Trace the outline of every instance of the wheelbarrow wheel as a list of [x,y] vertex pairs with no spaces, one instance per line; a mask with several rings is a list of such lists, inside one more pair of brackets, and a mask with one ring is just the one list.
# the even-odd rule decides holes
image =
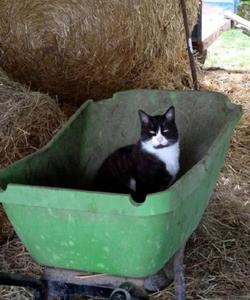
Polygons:
[[135,300],[147,300],[149,299],[149,295],[148,294],[145,290],[145,289],[139,286],[138,286],[131,282],[123,282],[119,287],[119,288],[124,289],[130,293],[131,297]]
[[125,289],[120,288],[116,288],[111,294],[109,298],[109,300],[131,300],[131,296],[129,292]]

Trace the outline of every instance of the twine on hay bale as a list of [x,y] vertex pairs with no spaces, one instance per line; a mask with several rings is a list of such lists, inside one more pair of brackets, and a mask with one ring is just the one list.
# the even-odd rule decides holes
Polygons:
[[[57,0],[53,1],[43,0],[2,0],[0,10],[0,65],[15,79],[21,82],[31,84],[32,88],[48,92],[52,95],[58,95],[59,99],[83,101],[88,98],[103,99],[110,96],[115,92],[124,89],[149,87],[156,88],[181,89],[192,86],[188,59],[185,42],[184,28],[179,1],[165,0],[93,0],[89,1],[75,0]],[[199,0],[186,0],[191,30],[196,22]]]

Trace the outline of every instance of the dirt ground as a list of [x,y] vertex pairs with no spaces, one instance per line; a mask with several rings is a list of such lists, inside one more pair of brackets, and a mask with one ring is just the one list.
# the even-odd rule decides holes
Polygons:
[[[185,257],[185,274],[187,290],[187,299],[250,299],[250,73],[229,73],[225,71],[210,71],[205,74],[203,81],[203,88],[221,92],[227,94],[232,101],[243,106],[244,114],[235,131],[225,164],[222,171],[212,198],[200,225],[188,242]],[[31,258],[20,241],[16,237],[0,247],[0,271],[14,271],[36,276],[40,276],[42,269]],[[0,287],[0,300],[15,299],[32,299],[32,291],[21,288]],[[173,285],[165,290],[152,295],[152,299],[173,299]]]

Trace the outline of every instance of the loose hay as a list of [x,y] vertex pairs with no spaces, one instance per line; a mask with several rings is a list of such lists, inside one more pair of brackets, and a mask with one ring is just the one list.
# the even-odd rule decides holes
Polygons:
[[[45,145],[62,125],[64,122],[64,115],[55,100],[51,99],[48,95],[41,94],[37,92],[31,92],[26,88],[20,84],[10,80],[2,70],[0,70],[0,168],[5,167],[17,160],[35,151]],[[41,268],[33,262],[24,247],[16,237],[14,240],[8,242],[4,245],[0,246],[0,271],[19,271],[33,275],[38,274]],[[0,299],[28,299],[32,293],[27,290],[20,288],[0,287]],[[13,230],[1,206],[0,207],[0,244],[13,236]]]
[[[16,238],[15,238],[0,247],[0,271],[5,272],[15,272],[21,274],[29,275],[37,278],[41,275],[42,269],[39,265],[34,262],[25,248],[21,242]],[[33,291],[20,287],[10,287],[0,286],[0,300],[9,300],[11,299],[16,300],[18,299],[23,300],[30,299],[34,299]]]
[[[0,203],[0,246],[6,242],[7,240],[12,239],[14,235],[14,231],[9,221],[8,220],[6,215]],[[0,267],[0,272],[1,270],[1,265]]]
[[31,92],[26,88],[20,84],[12,81],[0,69],[0,168],[5,167],[11,163],[37,150],[46,144],[61,126],[64,122],[64,116],[56,101],[52,99],[47,95],[36,92]]
[[[57,0],[53,1],[45,0],[2,0],[0,8],[0,65],[18,81],[31,84],[32,88],[48,92],[52,95],[58,95],[60,99],[84,101],[89,98],[102,99],[109,97],[115,92],[126,89],[151,87],[156,88],[181,89],[191,86],[191,78],[185,41],[184,28],[179,1],[165,0],[90,0],[86,1],[78,0]],[[186,0],[191,29],[196,22],[199,0]]]

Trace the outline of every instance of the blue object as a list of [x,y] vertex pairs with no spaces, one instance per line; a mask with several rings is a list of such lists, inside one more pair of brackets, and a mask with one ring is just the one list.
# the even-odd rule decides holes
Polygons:
[[233,13],[237,13],[238,3],[239,5],[239,0],[220,0],[222,1],[214,0],[207,0],[203,1],[203,3],[210,7],[213,7],[222,10],[229,10],[233,12]]

